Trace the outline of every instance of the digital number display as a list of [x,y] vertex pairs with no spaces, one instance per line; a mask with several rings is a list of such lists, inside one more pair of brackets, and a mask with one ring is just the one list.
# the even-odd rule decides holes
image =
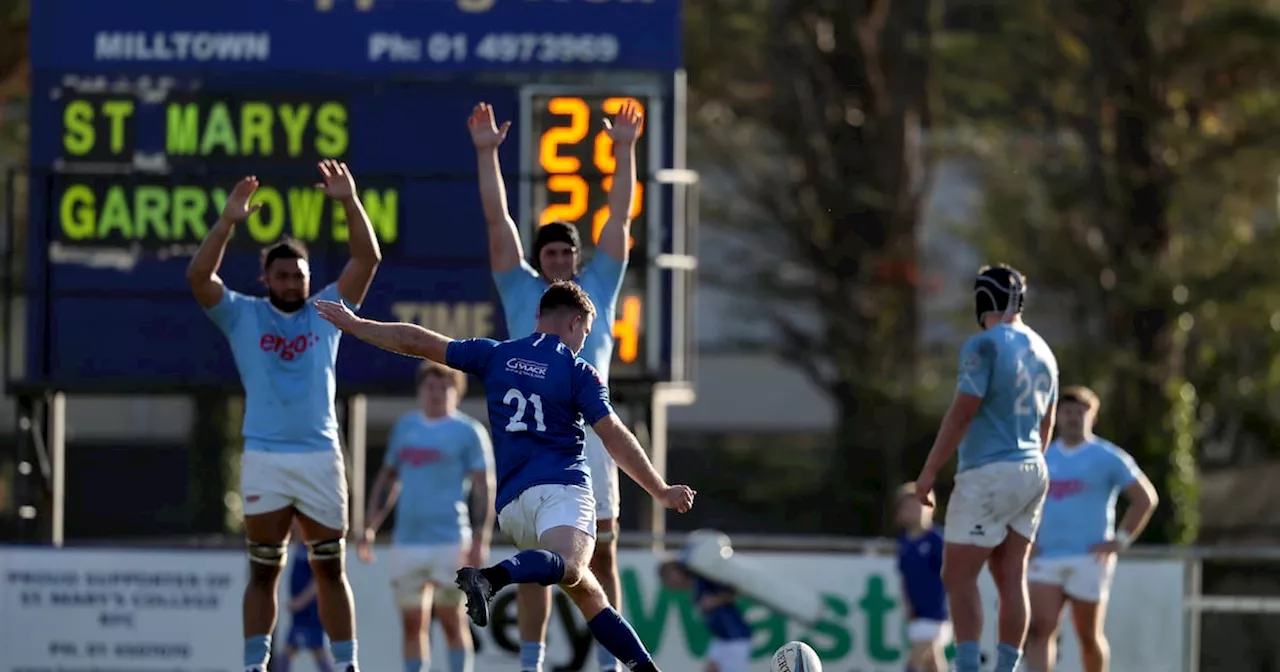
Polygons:
[[[532,103],[535,187],[532,194],[533,222],[537,227],[555,221],[569,222],[577,226],[582,238],[584,263],[588,263],[609,215],[608,197],[616,167],[612,140],[604,129],[603,120],[614,116],[626,101],[636,101],[646,114],[649,101],[643,97],[601,96],[533,96]],[[618,301],[613,329],[615,339],[614,372],[623,376],[627,371],[643,370],[644,307],[647,294],[647,219],[644,178],[649,173],[650,131],[654,122],[646,115],[646,130],[636,144],[636,171],[639,178],[631,209],[632,219],[629,265]]]

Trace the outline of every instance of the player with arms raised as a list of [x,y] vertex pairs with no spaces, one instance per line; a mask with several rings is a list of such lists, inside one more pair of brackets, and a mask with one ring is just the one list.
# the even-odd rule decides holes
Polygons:
[[323,317],[352,335],[387,350],[427,358],[482,377],[486,391],[498,478],[497,505],[501,527],[523,551],[486,569],[465,567],[458,572],[458,585],[467,595],[468,613],[481,628],[489,623],[489,601],[495,592],[508,584],[560,585],[581,610],[595,639],[634,672],[656,672],[656,665],[630,625],[611,605],[588,566],[595,543],[595,505],[584,450],[584,420],[593,427],[621,468],[651,495],[669,508],[685,513],[692,505],[695,492],[683,485],[670,486],[653,468],[637,439],[613,412],[607,389],[592,366],[576,356],[593,327],[594,308],[583,290],[572,282],[553,282],[539,301],[536,332],[523,338],[501,342],[488,339],[453,340],[413,324],[387,324],[360,319],[339,303],[319,302],[317,307]]
[[[638,107],[630,102],[623,105],[612,124],[604,121],[612,143],[616,167],[609,195],[608,218],[600,234],[597,250],[580,274],[580,234],[570,222],[551,222],[539,228],[533,243],[532,264],[526,262],[520,238],[509,210],[499,162],[498,147],[506,136],[510,123],[497,127],[491,105],[479,103],[467,123],[478,154],[479,185],[488,232],[491,268],[504,308],[509,334],[522,334],[534,331],[538,303],[549,283],[561,280],[577,281],[600,312],[602,327],[588,335],[581,356],[597,370],[607,386],[614,344],[612,330],[617,299],[628,260],[632,201],[636,192],[635,144],[644,122]],[[586,435],[586,460],[592,472],[598,530],[590,566],[615,608],[620,608],[621,594],[617,568],[617,521],[619,510],[617,466],[589,426]],[[521,638],[521,669],[525,672],[540,672],[551,602],[549,589],[533,585],[521,585],[518,590],[518,627]],[[617,671],[617,660],[602,648],[597,648],[601,672]]]
[[944,531],[945,548],[942,573],[956,635],[956,672],[979,672],[980,661],[979,640],[982,628],[983,614],[977,583],[982,567],[988,562],[999,593],[998,638],[996,672],[1014,672],[1028,628],[1027,558],[1038,527],[1048,480],[1043,454],[1053,432],[1059,371],[1054,355],[1041,337],[1021,321],[1026,281],[1020,272],[1003,265],[980,269],[974,285],[976,317],[983,331],[969,339],[961,352],[958,389],[915,486],[921,503],[932,507],[932,492],[939,470],[958,452],[960,458]]
[[[1085,672],[1107,672],[1110,652],[1104,629],[1106,607],[1118,553],[1125,549],[1145,527],[1158,501],[1153,485],[1127,452],[1092,433],[1099,406],[1098,396],[1088,388],[1079,386],[1064,388],[1058,406],[1058,435],[1045,454],[1050,480],[1049,493],[1045,504],[1041,532],[1036,541],[1028,575],[1032,622],[1027,645],[1027,672],[1051,672],[1056,658],[1055,648],[1059,621],[1065,603],[1069,601]],[[1115,526],[1115,503],[1122,492],[1130,503],[1118,530]]]
[[[383,466],[371,491],[367,526],[359,546],[360,559],[373,562],[372,544],[377,530],[395,505],[396,519],[391,571],[393,592],[401,614],[405,672],[430,670],[429,620],[424,618],[434,604],[448,647],[448,672],[471,672],[473,645],[462,607],[462,595],[454,586],[456,571],[465,564],[479,564],[487,558],[494,516],[494,477],[489,433],[480,422],[458,411],[458,405],[466,390],[466,377],[460,372],[433,362],[424,362],[416,376],[420,410],[405,414],[394,426]],[[468,503],[469,496],[482,512],[473,530]]]
[[380,250],[346,164],[325,160],[318,165],[324,181],[316,186],[343,204],[350,227],[350,260],[337,280],[310,299],[310,269],[305,248],[289,239],[265,249],[261,277],[268,290],[268,298],[250,297],[226,288],[217,273],[234,228],[262,206],[249,204],[258,184],[256,177],[244,177],[231,192],[221,215],[188,265],[187,280],[198,302],[227,337],[246,392],[241,486],[250,571],[244,598],[245,669],[254,672],[266,671],[277,612],[277,581],[287,559],[287,541],[295,516],[299,522],[317,582],[321,621],[329,637],[336,670],[357,671],[354,609],[343,563],[347,520],[347,483],[334,405],[336,359],[341,333],[315,315],[314,299],[321,298],[358,305],[363,301],[381,259]]

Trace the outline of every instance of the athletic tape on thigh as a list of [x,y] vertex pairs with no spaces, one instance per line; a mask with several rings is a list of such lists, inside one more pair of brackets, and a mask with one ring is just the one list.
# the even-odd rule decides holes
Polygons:
[[337,539],[327,540],[315,542],[308,542],[308,556],[310,560],[326,560],[339,559],[343,557],[345,546],[345,539],[339,538]]
[[247,546],[247,553],[251,562],[269,566],[281,567],[287,563],[287,545],[283,543],[259,543],[249,542]]
[[597,531],[596,538],[596,544],[604,543],[608,543],[616,540],[618,536],[616,531],[612,530],[606,531]]

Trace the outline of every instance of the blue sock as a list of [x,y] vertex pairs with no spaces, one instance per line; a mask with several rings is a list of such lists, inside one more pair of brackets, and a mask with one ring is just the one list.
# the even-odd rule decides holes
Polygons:
[[472,650],[464,648],[462,649],[449,649],[448,653],[449,667],[449,672],[472,672]]
[[404,668],[405,672],[422,672],[423,668],[423,659],[411,658],[404,661]]
[[[509,583],[522,584],[534,583],[546,586],[556,585],[563,579],[565,568],[564,560],[559,554],[544,550],[526,550],[502,561],[494,568],[498,574],[506,572]],[[503,587],[501,578],[495,582],[493,573],[486,574],[495,591]]]
[[980,644],[976,641],[963,641],[956,643],[955,672],[980,672],[981,660]]
[[259,665],[264,671],[270,657],[271,643],[271,635],[258,635],[245,638],[244,645],[244,666],[248,669]]
[[597,661],[601,672],[617,672],[619,663],[617,658],[605,648],[597,643],[596,652]]
[[651,657],[631,625],[612,607],[607,607],[588,622],[588,628],[599,644],[615,656],[629,669],[633,669],[640,665],[651,661]]
[[1000,643],[997,648],[997,658],[994,672],[1014,672],[1018,664],[1021,655],[1021,651],[1012,645]]
[[521,672],[542,672],[545,652],[545,645],[541,642],[521,642],[520,651],[520,666]]
[[354,639],[347,641],[331,641],[330,645],[330,649],[335,667],[345,672],[347,666],[355,666],[358,670],[358,665],[356,661],[357,649],[357,644]]

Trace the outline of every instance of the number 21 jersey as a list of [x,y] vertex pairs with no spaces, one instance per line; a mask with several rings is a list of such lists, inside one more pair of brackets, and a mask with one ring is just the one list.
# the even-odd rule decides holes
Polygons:
[[957,392],[982,398],[981,405],[960,445],[958,472],[997,462],[1029,462],[1041,459],[1042,448],[1039,431],[1041,422],[1058,397],[1058,366],[1051,349],[1037,333],[1025,324],[1000,324],[970,338],[962,348]]
[[485,385],[497,480],[496,507],[499,511],[524,491],[536,485],[554,484],[590,486],[590,473],[586,463],[584,422],[590,426],[613,413],[608,391],[596,369],[576,356],[554,335],[536,333],[528,337],[501,342],[482,338],[451,341],[446,352],[446,365],[479,376]]

